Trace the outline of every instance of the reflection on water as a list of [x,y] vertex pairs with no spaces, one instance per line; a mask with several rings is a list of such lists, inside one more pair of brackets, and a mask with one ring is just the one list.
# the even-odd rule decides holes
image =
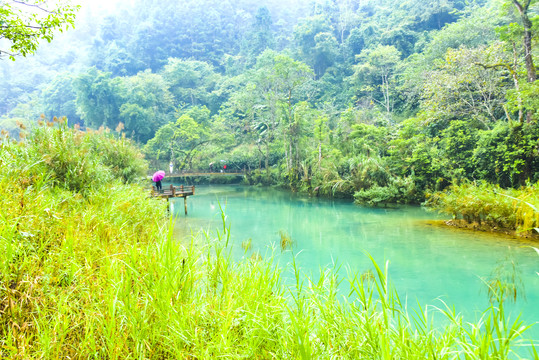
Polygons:
[[[472,317],[474,311],[485,309],[488,298],[481,278],[487,278],[498,265],[509,258],[516,261],[525,287],[526,300],[520,299],[513,307],[513,317],[522,312],[528,324],[539,320],[539,279],[536,273],[539,269],[539,256],[530,248],[518,240],[485,233],[462,231],[431,225],[427,220],[440,217],[419,207],[405,207],[388,209],[359,207],[348,201],[336,201],[306,197],[282,191],[238,186],[198,186],[195,196],[188,198],[188,217],[184,215],[183,199],[177,199],[174,213],[178,218],[176,237],[186,239],[201,229],[214,234],[216,229],[222,229],[220,206],[225,210],[227,223],[231,225],[231,230],[235,256],[240,257],[245,255],[240,243],[251,239],[251,247],[246,256],[250,257],[253,252],[268,254],[280,243],[280,231],[287,232],[294,243],[293,250],[303,271],[316,277],[322,267],[331,267],[335,264],[341,265],[342,276],[346,276],[347,271],[362,272],[373,267],[365,253],[370,253],[381,266],[388,260],[390,277],[395,284],[402,298],[407,297],[410,304],[415,304],[417,299],[424,304],[429,303],[439,305],[438,298],[456,306],[457,310]],[[292,255],[290,251],[281,254],[280,250],[276,250],[276,257],[283,266],[289,263]],[[534,338],[539,338],[539,324],[532,332]]]

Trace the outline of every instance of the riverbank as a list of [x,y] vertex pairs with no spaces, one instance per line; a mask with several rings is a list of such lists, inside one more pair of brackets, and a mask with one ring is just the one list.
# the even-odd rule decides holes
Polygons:
[[[101,134],[91,134],[55,127],[41,129],[22,143],[4,139],[0,143],[0,195],[3,200],[0,228],[0,358],[100,358],[117,359],[134,358],[167,359],[229,357],[240,358],[396,358],[451,359],[456,356],[509,358],[517,352],[533,356],[531,343],[526,340],[527,325],[518,320],[509,322],[503,306],[507,289],[502,287],[496,292],[491,305],[476,324],[470,324],[448,307],[440,311],[429,306],[415,315],[408,312],[406,303],[402,303],[388,276],[388,265],[372,263],[372,276],[351,275],[347,281],[353,291],[347,298],[336,295],[342,279],[330,270],[323,271],[318,279],[304,278],[294,262],[295,286],[283,286],[280,269],[274,265],[271,258],[234,261],[229,254],[230,224],[223,221],[221,230],[196,248],[172,237],[173,219],[168,218],[165,203],[148,197],[147,191],[135,182],[112,174],[136,174],[138,153],[128,141]],[[444,316],[443,325],[432,320]]]
[[442,228],[449,228],[456,231],[462,231],[472,233],[487,233],[501,239],[517,240],[521,244],[525,243],[531,246],[539,246],[539,234],[535,234],[529,232],[524,235],[516,232],[515,230],[494,228],[483,224],[481,225],[477,223],[469,223],[463,220],[428,220],[426,224]]
[[427,207],[438,212],[452,217],[446,225],[474,230],[496,232],[518,235],[524,237],[537,238],[539,231],[539,184],[530,184],[519,189],[502,189],[498,186],[486,183],[465,183],[458,185],[454,185],[442,192],[437,192],[429,196],[426,203]]
[[537,241],[539,241],[539,233],[527,231],[523,233],[515,230],[499,228],[495,226],[494,227],[484,224],[480,224],[476,222],[470,223],[464,220],[454,219],[456,220],[447,220],[443,222],[448,226],[455,227],[457,228],[474,231],[489,232],[499,234],[507,235],[513,237],[519,237]]

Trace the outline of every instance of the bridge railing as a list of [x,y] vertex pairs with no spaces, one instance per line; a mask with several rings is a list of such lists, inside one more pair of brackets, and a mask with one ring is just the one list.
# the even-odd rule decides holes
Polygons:
[[195,193],[195,187],[194,185],[186,186],[182,185],[178,186],[170,185],[170,187],[159,190],[157,190],[155,186],[152,186],[152,194],[157,195],[165,195],[174,196],[184,194],[194,195]]
[[167,173],[165,177],[191,176],[195,176],[218,175],[243,175],[247,172],[244,170],[226,170],[221,169],[212,171],[206,170],[189,170],[171,173]]

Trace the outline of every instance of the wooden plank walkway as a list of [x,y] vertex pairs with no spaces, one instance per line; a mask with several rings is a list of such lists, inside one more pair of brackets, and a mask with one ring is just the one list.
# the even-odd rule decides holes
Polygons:
[[168,187],[158,191],[155,186],[152,186],[152,191],[151,195],[154,197],[166,198],[168,202],[170,198],[184,198],[184,203],[185,213],[187,216],[187,196],[195,196],[195,186],[186,186],[182,185],[180,186],[176,186],[170,185],[169,189]]

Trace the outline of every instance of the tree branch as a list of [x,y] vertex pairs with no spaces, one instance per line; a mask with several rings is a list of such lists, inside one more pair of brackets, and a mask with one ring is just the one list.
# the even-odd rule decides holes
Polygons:
[[514,72],[514,71],[510,65],[505,63],[498,63],[489,65],[481,64],[483,63],[474,62],[474,65],[477,65],[482,67],[485,69],[493,69],[501,67],[502,67],[506,68],[512,75]]
[[11,53],[7,51],[3,50],[0,49],[0,57],[2,56],[2,52],[4,54],[6,54],[11,57],[13,57],[18,55],[20,54]]
[[183,170],[187,164],[191,159],[195,149],[200,146],[211,141],[212,140],[204,140],[199,143],[195,144],[187,153],[186,151],[186,155],[183,161],[180,165],[179,170]]
[[37,4],[29,4],[24,1],[16,0],[11,0],[12,2],[26,6],[33,7],[50,14],[58,14],[58,13],[51,11],[47,9],[43,8]]
[[[44,26],[39,26],[25,25],[23,26],[29,29],[41,30],[42,29],[49,29],[52,27]],[[17,27],[6,25],[2,25],[1,27],[0,25],[0,29],[5,30],[7,30],[11,28],[15,28]],[[18,35],[24,35],[22,34],[15,34]]]

